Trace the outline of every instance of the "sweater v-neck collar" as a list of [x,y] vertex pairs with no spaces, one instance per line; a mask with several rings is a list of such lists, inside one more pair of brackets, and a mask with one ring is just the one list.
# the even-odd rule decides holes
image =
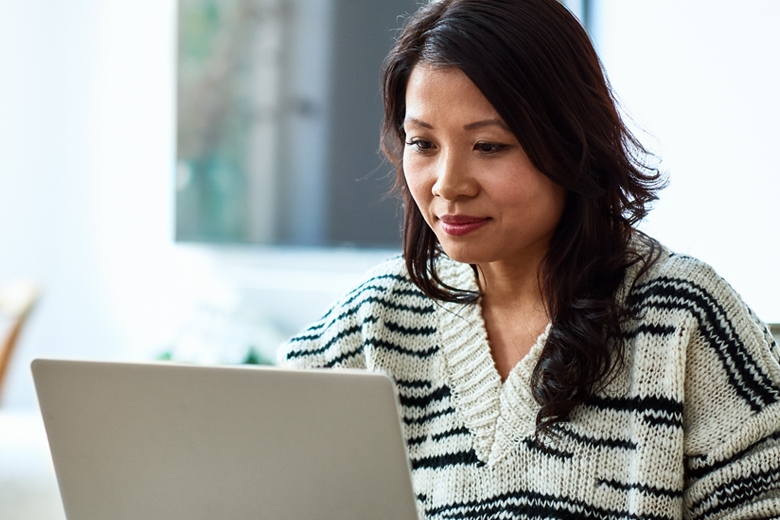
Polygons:
[[[539,408],[532,395],[530,382],[534,367],[549,333],[549,324],[530,351],[512,370],[503,384],[492,357],[481,307],[478,301],[470,304],[443,302],[438,313],[438,335],[455,407],[462,416],[467,427],[475,437],[474,449],[479,460],[489,465],[494,465],[507,456],[514,448],[517,442],[532,436],[535,428],[535,421]],[[446,284],[464,290],[478,291],[476,279],[470,265],[457,263],[443,256],[439,263],[438,274]]]

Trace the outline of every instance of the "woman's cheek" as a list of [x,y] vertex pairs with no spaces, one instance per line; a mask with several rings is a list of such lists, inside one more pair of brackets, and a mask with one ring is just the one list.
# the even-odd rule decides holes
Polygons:
[[421,212],[425,217],[426,213],[426,208],[430,201],[430,189],[427,188],[424,176],[423,176],[419,170],[412,168],[407,169],[405,166],[405,173],[406,183],[411,194]]

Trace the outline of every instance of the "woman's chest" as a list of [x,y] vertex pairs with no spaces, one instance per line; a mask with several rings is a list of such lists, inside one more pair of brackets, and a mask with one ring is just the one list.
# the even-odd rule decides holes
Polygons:
[[530,374],[518,367],[503,384],[493,372],[481,367],[478,359],[448,357],[442,348],[425,358],[419,357],[407,363],[387,363],[389,358],[373,359],[374,368],[390,372],[397,382],[407,446],[420,508],[426,518],[494,518],[497,511],[503,511],[506,518],[546,518],[569,514],[595,514],[618,518],[651,511],[664,511],[667,518],[676,518],[681,510],[682,492],[682,430],[658,417],[677,418],[678,410],[668,410],[674,403],[655,399],[601,398],[576,409],[571,421],[555,429],[554,436],[537,439],[534,433],[538,407],[534,402],[529,383]]
[[[405,425],[414,484],[420,507],[426,518],[558,518],[581,517],[624,518],[652,514],[659,518],[678,518],[682,509],[683,470],[682,465],[682,438],[671,433],[662,425],[646,425],[637,438],[632,438],[632,430],[641,428],[641,414],[621,412],[619,403],[604,404],[600,414],[585,413],[585,423],[571,423],[556,430],[556,437],[538,439],[533,435],[519,435],[508,429],[504,418],[498,416],[492,442],[486,456],[479,448],[480,437],[465,422],[458,406],[446,397],[441,397],[438,404],[421,413],[405,408]],[[599,422],[614,420],[612,428]],[[449,392],[442,387],[437,394],[444,396]]]

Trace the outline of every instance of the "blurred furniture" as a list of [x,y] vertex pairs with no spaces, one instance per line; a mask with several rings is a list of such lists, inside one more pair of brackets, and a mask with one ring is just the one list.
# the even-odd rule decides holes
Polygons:
[[2,396],[2,392],[5,378],[12,354],[24,324],[39,295],[39,290],[37,284],[31,281],[23,280],[15,280],[0,285],[0,400]]
[[780,325],[779,323],[775,323],[773,324],[768,324],[770,328],[771,333],[775,338],[778,343],[780,343]]

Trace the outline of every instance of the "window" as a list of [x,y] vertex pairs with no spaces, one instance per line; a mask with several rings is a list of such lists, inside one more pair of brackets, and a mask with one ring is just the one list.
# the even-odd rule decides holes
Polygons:
[[179,0],[178,127],[176,182],[176,238],[180,241],[195,241],[319,246],[345,245],[399,247],[401,209],[395,197],[388,197],[394,178],[393,167],[378,154],[382,108],[379,70],[400,22],[398,15],[416,10],[415,0],[371,2],[355,0]]

